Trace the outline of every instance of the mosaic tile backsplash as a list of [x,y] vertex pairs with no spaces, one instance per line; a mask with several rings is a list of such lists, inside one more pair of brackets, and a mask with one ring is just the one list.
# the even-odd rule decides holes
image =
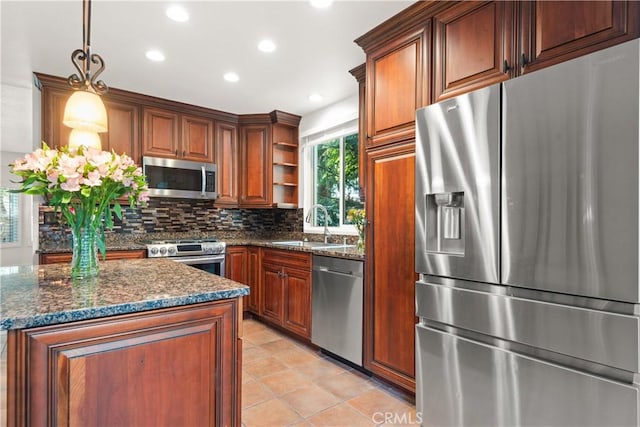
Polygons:
[[[152,198],[147,207],[132,209],[128,207],[123,210],[123,217],[121,221],[114,217],[115,227],[111,230],[106,230],[107,238],[119,235],[143,235],[149,233],[182,233],[203,234],[229,232],[258,233],[289,232],[303,232],[303,209],[241,209],[212,207],[210,201]],[[69,240],[70,234],[69,228],[60,222],[52,207],[41,206],[39,214],[39,239],[41,244]]]

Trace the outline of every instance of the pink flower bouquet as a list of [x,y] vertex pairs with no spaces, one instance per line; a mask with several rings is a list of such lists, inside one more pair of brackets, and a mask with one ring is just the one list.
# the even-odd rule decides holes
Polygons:
[[131,206],[148,201],[148,190],[146,180],[140,167],[136,166],[131,158],[127,156],[86,147],[51,149],[44,142],[42,147],[10,165],[12,172],[22,178],[21,188],[16,191],[28,194],[47,196],[49,204],[60,211],[74,234],[74,257],[76,253],[76,244],[83,240],[81,234],[85,232],[93,233],[93,241],[88,241],[88,245],[96,245],[105,256],[104,227],[113,228],[113,214],[122,219],[122,209],[118,199],[126,196]]

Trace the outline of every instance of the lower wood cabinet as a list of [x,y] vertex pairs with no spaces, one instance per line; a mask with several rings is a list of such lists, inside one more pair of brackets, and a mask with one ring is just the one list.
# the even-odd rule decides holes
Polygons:
[[282,250],[262,249],[260,314],[261,317],[306,339],[311,339],[311,289],[312,284],[311,265],[311,254]]
[[240,426],[241,342],[237,298],[193,305],[22,330],[10,330],[8,334],[8,426],[14,426],[183,425],[216,426]]
[[260,273],[261,263],[260,248],[252,246],[228,246],[225,261],[225,277],[249,286],[250,290],[249,295],[243,297],[243,311],[248,311],[254,314],[260,314],[260,306],[259,302],[260,290]]
[[[122,251],[116,250],[106,252],[106,260],[127,259],[135,259],[146,258],[146,249],[141,249],[139,250],[126,250]],[[42,253],[39,256],[39,264],[50,264],[71,262],[72,258],[72,253],[68,252],[63,253],[50,253],[46,254]],[[99,252],[98,256],[100,261],[102,260],[102,256]]]
[[367,268],[364,297],[365,301],[364,308],[364,367],[373,373],[411,391],[415,391],[415,325],[417,321],[415,314],[415,284],[416,278],[414,262],[415,256],[414,217],[414,176],[415,144],[408,143],[367,152],[367,171],[368,177],[366,207],[370,225],[367,229],[366,264]]

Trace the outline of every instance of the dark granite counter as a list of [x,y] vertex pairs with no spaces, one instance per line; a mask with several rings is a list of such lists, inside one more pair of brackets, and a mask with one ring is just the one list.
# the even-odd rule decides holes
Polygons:
[[[228,246],[248,245],[266,247],[284,250],[289,250],[348,259],[361,260],[365,260],[364,251],[358,250],[355,246],[348,248],[328,248],[324,249],[278,245],[273,244],[272,241],[285,240],[301,240],[305,237],[300,233],[296,234],[290,233],[284,233],[264,238],[260,236],[251,235],[241,236],[234,235],[230,236],[226,236],[221,233],[209,235],[196,235],[181,233],[177,235],[168,234],[143,236],[141,235],[136,236],[136,241],[132,238],[128,239],[124,238],[107,240],[107,252],[111,251],[126,250],[134,250],[147,249],[143,241],[148,240],[156,240],[180,238],[213,237],[226,242]],[[43,254],[56,253],[67,253],[71,251],[70,242],[47,242],[41,244],[38,252]]]
[[141,259],[105,261],[100,263],[100,274],[97,278],[85,281],[73,282],[70,278],[70,264],[59,264],[6,267],[0,267],[0,329],[21,329],[150,310],[244,296],[250,292],[247,286],[170,260]]
[[356,246],[345,248],[321,248],[323,249],[300,246],[294,246],[277,244],[271,243],[276,240],[250,239],[241,239],[225,240],[227,246],[238,246],[245,245],[265,247],[275,249],[309,253],[313,254],[340,258],[358,260],[364,260],[365,258],[364,251],[358,250]]

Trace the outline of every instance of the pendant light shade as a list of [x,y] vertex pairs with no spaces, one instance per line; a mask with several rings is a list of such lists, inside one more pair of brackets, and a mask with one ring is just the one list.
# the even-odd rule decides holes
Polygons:
[[[101,148],[100,139],[97,132],[108,132],[107,113],[103,102],[99,95],[106,93],[108,89],[107,85],[97,78],[104,69],[104,61],[100,55],[91,52],[90,34],[91,24],[91,0],[83,0],[83,47],[72,52],[71,56],[72,62],[78,73],[70,75],[67,80],[70,86],[76,90],[68,99],[65,108],[63,118],[63,124],[73,129],[69,139],[69,146],[76,147],[82,145],[89,147]],[[92,65],[97,65],[96,69],[92,70]]]
[[87,91],[80,90],[73,93],[68,100],[64,111],[63,124],[74,129],[83,130],[93,132],[106,132],[108,129],[106,109],[101,99],[97,94]]
[[77,129],[73,129],[70,134],[68,144],[69,148],[77,148],[81,146],[88,148],[95,148],[101,151],[101,141],[99,135],[95,132]]

